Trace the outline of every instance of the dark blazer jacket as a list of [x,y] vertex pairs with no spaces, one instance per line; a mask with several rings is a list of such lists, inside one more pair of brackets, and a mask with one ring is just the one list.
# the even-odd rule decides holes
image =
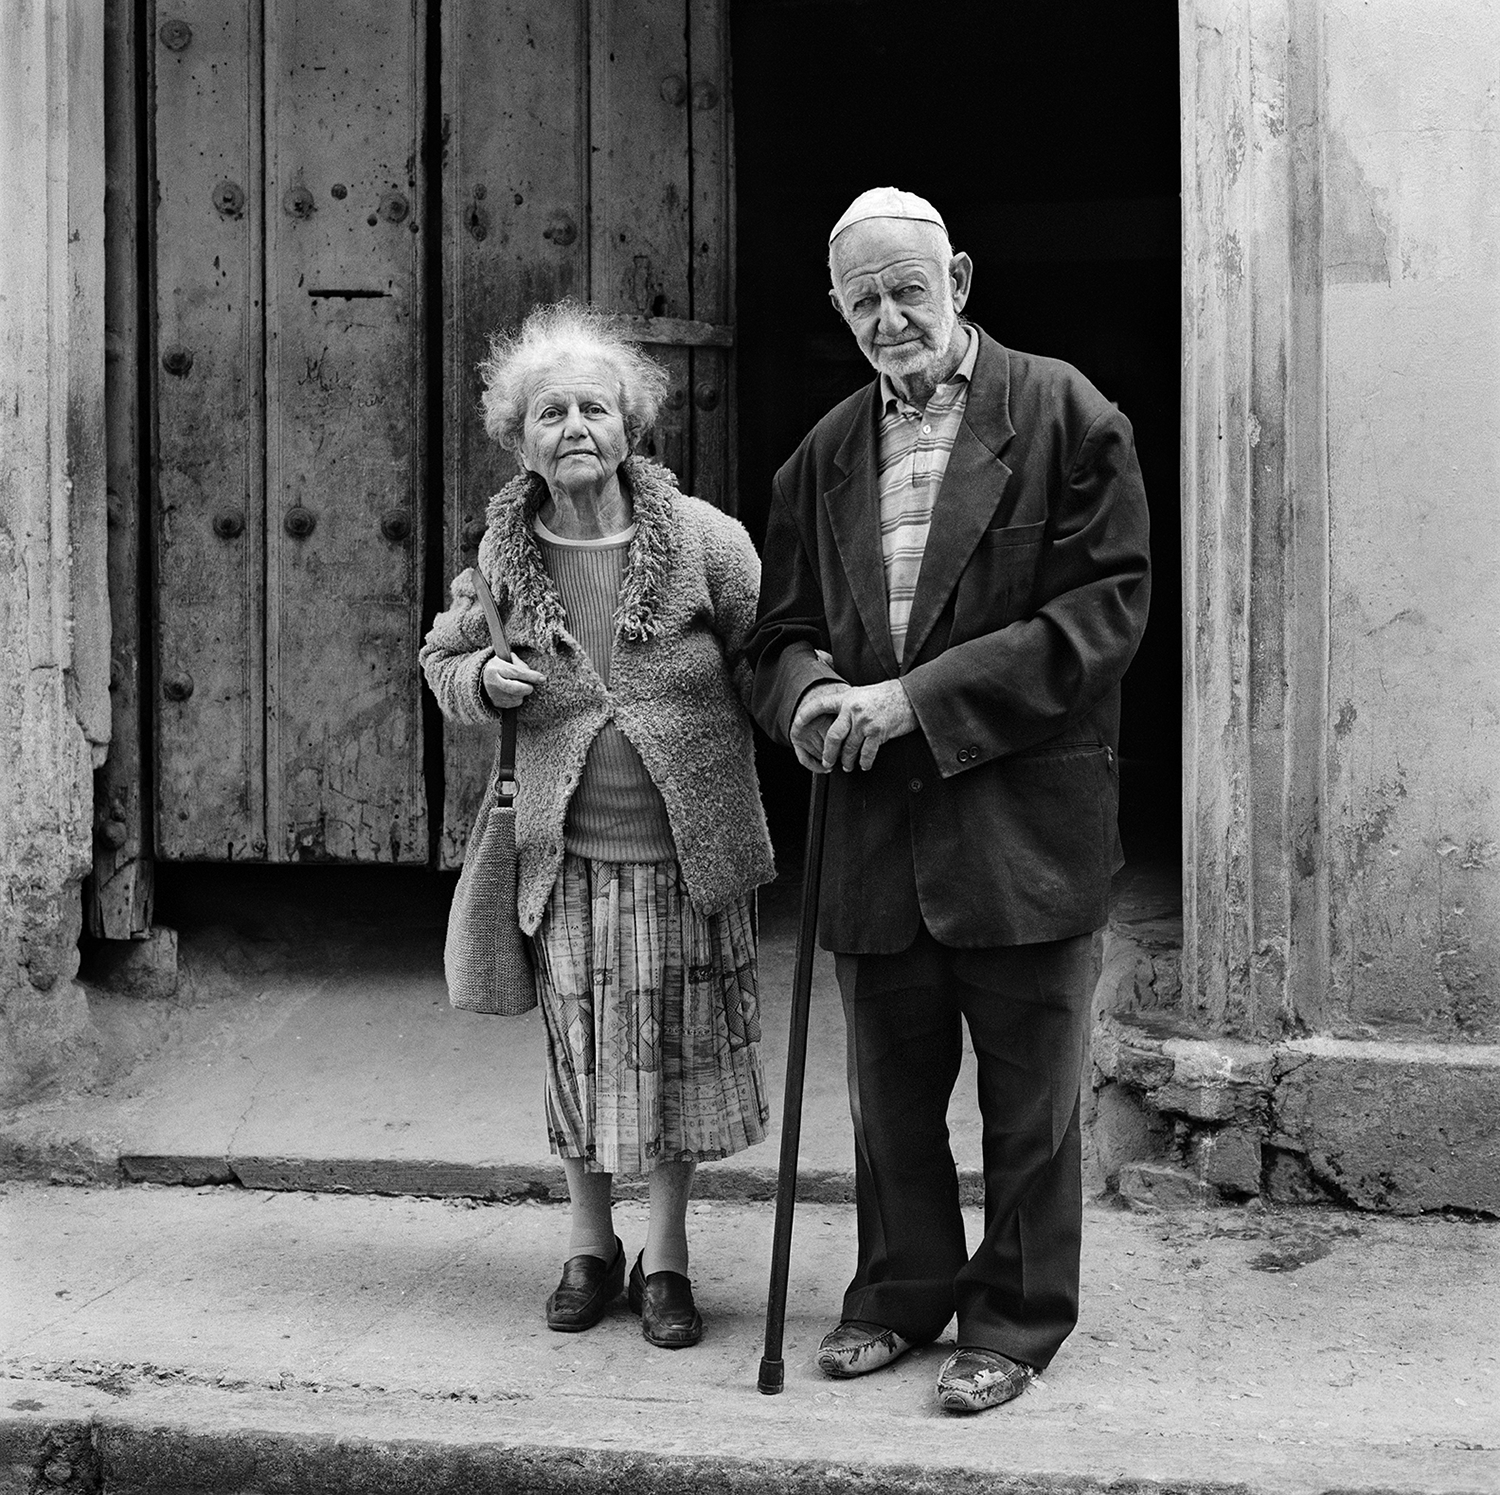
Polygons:
[[832,775],[822,886],[821,943],[844,954],[905,950],[923,921],[941,943],[962,948],[1058,940],[1099,928],[1106,920],[1109,881],[1121,862],[1116,824],[1119,684],[1144,630],[1149,600],[1148,513],[1129,421],[1076,370],[1061,362],[1009,351],[982,333],[966,411],[935,506],[902,658],[896,660],[889,630],[878,520],[878,381],[849,397],[822,419],[775,477],[757,623],[747,651],[756,672],[752,708],[767,733],[785,743],[797,700],[820,679],[862,685],[901,677],[921,728],[882,747],[872,770]]

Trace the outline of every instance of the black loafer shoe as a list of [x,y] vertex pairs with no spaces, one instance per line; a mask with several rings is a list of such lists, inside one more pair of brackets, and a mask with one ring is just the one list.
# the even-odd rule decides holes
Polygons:
[[566,1261],[558,1287],[546,1301],[546,1318],[549,1329],[561,1332],[579,1332],[594,1327],[623,1289],[625,1273],[623,1245],[616,1236],[614,1260],[607,1264],[595,1256],[586,1254],[574,1256]]
[[654,1346],[671,1349],[689,1347],[698,1343],[702,1334],[702,1319],[695,1307],[690,1280],[682,1274],[670,1271],[659,1271],[645,1276],[639,1255],[629,1278],[629,1307],[642,1317],[642,1334]]

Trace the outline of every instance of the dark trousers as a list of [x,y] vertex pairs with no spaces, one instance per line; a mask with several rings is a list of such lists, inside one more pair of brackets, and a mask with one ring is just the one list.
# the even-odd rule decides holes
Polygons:
[[[924,928],[913,946],[901,954],[835,957],[847,1028],[849,1090],[855,1142],[858,1233],[858,1267],[845,1295],[843,1317],[879,1323],[920,1344],[936,1339],[956,1312],[959,1344],[993,1349],[1039,1369],[1046,1366],[1077,1321],[1082,1206],[1079,1098],[1093,989],[1098,976],[1098,946],[1093,934],[1045,944],[975,950],[941,947]],[[967,1248],[946,1115],[962,1057],[961,1021],[967,1022],[977,1059],[985,1190],[985,1234],[971,1258]]]

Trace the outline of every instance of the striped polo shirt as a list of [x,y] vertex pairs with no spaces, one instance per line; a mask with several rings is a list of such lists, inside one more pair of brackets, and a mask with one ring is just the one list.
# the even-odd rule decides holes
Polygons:
[[902,659],[908,622],[937,495],[962,422],[978,348],[978,337],[968,328],[968,349],[950,381],[938,385],[924,410],[907,403],[884,372],[880,377],[881,415],[878,444],[880,528],[890,630],[897,661]]

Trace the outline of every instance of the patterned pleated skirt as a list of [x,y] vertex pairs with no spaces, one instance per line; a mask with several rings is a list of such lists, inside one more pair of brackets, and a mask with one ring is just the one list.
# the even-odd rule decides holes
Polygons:
[[639,864],[604,862],[567,854],[534,943],[539,1001],[547,1038],[546,1116],[551,1149],[560,1156],[585,1159],[588,1170],[640,1176],[666,1160],[706,1161],[728,1156],[764,1139],[769,1107],[758,1046],[760,1037],[755,938],[749,896],[715,915],[700,914],[689,898],[676,861]]

